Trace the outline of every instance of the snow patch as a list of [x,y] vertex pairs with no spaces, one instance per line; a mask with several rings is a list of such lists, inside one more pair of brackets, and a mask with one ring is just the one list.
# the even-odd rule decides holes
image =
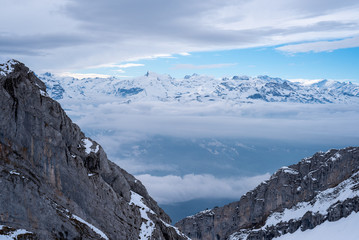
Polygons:
[[283,167],[279,169],[285,173],[296,175],[299,174],[297,170],[287,167]]
[[[359,214],[354,212],[347,217],[334,222],[327,221],[317,226],[313,229],[309,230],[309,229],[303,232],[299,230],[291,234],[286,234],[274,239],[283,240],[314,240],[323,239],[327,240],[350,239],[359,239],[359,230],[358,226],[359,218]],[[231,239],[234,240],[236,239]]]
[[[0,240],[11,240],[18,239],[18,236],[24,234],[30,233],[31,234],[32,232],[27,231],[23,229],[18,229],[14,231],[11,231],[7,234],[0,234]],[[5,228],[8,226],[0,225],[0,230],[4,230],[4,226]]]
[[176,227],[169,224],[165,222],[161,219],[161,221],[166,227],[171,228],[175,230],[177,234],[189,240],[192,240],[184,234]]
[[49,95],[44,91],[40,89],[39,88],[40,94],[40,95],[45,97],[49,97]]
[[236,233],[231,234],[228,239],[229,240],[237,240],[248,239],[246,238],[250,235],[247,233],[236,232]]
[[141,217],[143,220],[140,229],[139,240],[147,240],[151,239],[152,234],[155,228],[155,225],[153,221],[149,218],[148,213],[155,214],[152,210],[145,205],[143,201],[143,197],[135,192],[131,191],[131,196],[130,205],[134,205],[138,207],[140,211]]
[[203,214],[214,215],[214,214],[212,210],[213,209],[207,209],[205,210],[202,211],[198,213],[200,214]]
[[100,238],[106,239],[104,240],[109,240],[109,238],[100,230],[91,224],[87,222],[81,218],[75,215],[72,215],[71,218],[76,220],[86,225],[96,233],[102,237]]
[[11,170],[9,173],[12,175],[21,176],[22,179],[25,179],[25,177],[20,174],[20,173],[15,170]]
[[340,157],[341,159],[341,154],[338,152],[334,154],[329,160],[333,162],[339,159]]
[[93,149],[93,147],[95,143],[90,140],[87,138],[83,139],[82,140],[83,145],[85,148],[85,152],[88,154],[92,153],[90,152],[95,153],[97,153],[99,150],[99,145],[96,145],[95,149]]
[[10,173],[12,175],[20,175],[20,173],[19,173],[15,170],[11,170]]
[[207,209],[202,211],[197,213],[197,214],[186,217],[189,218],[193,218],[197,217],[201,215],[208,215],[212,216],[214,215],[214,211],[213,213],[212,209]]
[[7,75],[14,71],[13,65],[17,64],[16,63],[16,61],[12,59],[3,64],[0,64],[0,75],[6,76]]

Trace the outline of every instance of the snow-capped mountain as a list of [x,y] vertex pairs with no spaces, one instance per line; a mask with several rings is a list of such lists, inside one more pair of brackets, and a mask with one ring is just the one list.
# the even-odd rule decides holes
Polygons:
[[114,78],[91,78],[77,79],[69,77],[57,77],[49,73],[42,74],[38,77],[46,84],[49,95],[56,100],[76,98],[76,99],[101,101],[105,99],[110,99],[114,101],[126,103],[142,101],[181,102],[220,102],[243,103],[251,103],[259,101],[266,102],[284,102],[307,103],[346,103],[355,101],[359,102],[359,86],[355,84],[351,83],[328,80],[323,80],[310,84],[306,84],[265,76],[252,77],[244,76],[234,76],[230,78],[225,78],[219,79],[211,77],[194,74],[191,76],[187,75],[182,79],[177,79],[167,75],[161,75],[150,72],[143,76],[126,80]]
[[[303,236],[302,232],[319,227],[318,231],[332,222],[343,221],[352,226],[354,221],[358,218],[359,204],[359,170],[358,166],[359,156],[359,147],[349,147],[341,150],[332,149],[326,152],[319,152],[311,157],[303,159],[297,164],[282,168],[272,175],[269,180],[263,182],[254,189],[241,197],[239,201],[231,203],[225,206],[203,211],[193,216],[188,217],[175,224],[179,229],[192,239],[210,239],[245,240],[256,239],[269,240],[278,238],[283,239],[309,239],[305,238],[290,238],[297,235]],[[352,227],[350,237],[346,238],[344,234],[339,238],[328,236],[316,239],[357,239],[359,231]],[[305,235],[310,236],[310,233]]]

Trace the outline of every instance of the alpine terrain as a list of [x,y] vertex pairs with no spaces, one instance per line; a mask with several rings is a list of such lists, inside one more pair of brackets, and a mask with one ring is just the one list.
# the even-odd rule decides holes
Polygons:
[[162,75],[151,72],[147,72],[143,77],[139,77],[128,80],[123,80],[115,78],[89,78],[79,79],[68,77],[56,77],[49,72],[38,76],[46,84],[48,93],[54,100],[68,100],[73,98],[79,100],[87,100],[96,99],[98,102],[116,99],[120,102],[126,103],[146,101],[175,102],[187,103],[200,102],[229,102],[233,104],[252,103],[257,101],[272,102],[317,103],[336,103],[359,102],[359,86],[350,82],[341,82],[330,80],[319,80],[307,83],[293,82],[279,78],[274,78],[267,76],[250,77],[246,76],[240,76],[226,77],[219,79],[207,76],[203,76],[195,74],[186,76],[182,79],[177,79],[167,75]]
[[170,225],[170,219],[150,196],[140,181],[107,159],[106,154],[98,143],[84,135],[78,126],[74,124],[61,107],[59,103],[48,97],[45,84],[41,81],[23,64],[13,59],[0,66],[0,181],[1,185],[0,200],[0,239],[146,239],[187,239],[177,229]]
[[[180,221],[175,225],[184,233],[192,239],[210,239],[217,240],[226,239],[230,240],[259,239],[266,240],[279,238],[284,239],[355,239],[359,238],[359,232],[355,230],[355,222],[358,218],[359,204],[359,147],[349,147],[344,149],[337,150],[333,149],[326,152],[319,152],[311,157],[303,159],[297,164],[281,168],[271,176],[269,180],[265,181],[258,186],[241,197],[239,201],[220,207],[203,211],[193,216],[188,217]],[[304,235],[300,232],[317,228],[323,233],[323,226],[331,222],[330,228],[335,228],[335,220],[340,222],[347,216],[348,220],[343,222],[350,225],[349,232],[342,232],[339,238],[337,233],[332,236],[325,234],[318,238],[311,237],[310,232]],[[341,222],[339,226],[344,226]],[[298,234],[299,238],[295,238]]]

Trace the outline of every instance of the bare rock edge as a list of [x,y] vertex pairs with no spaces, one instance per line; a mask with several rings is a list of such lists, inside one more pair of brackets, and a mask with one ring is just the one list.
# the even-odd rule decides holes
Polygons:
[[[0,64],[0,187],[0,235],[13,232],[17,229],[25,229],[27,232],[18,236],[19,239],[139,239],[140,233],[144,239],[187,239],[178,230],[169,225],[170,218],[149,195],[147,191],[140,181],[112,162],[108,160],[106,154],[100,145],[91,139],[86,137],[80,129],[65,113],[60,104],[47,96],[45,84],[37,78],[35,74],[23,64],[15,60],[11,60],[4,64]],[[137,197],[137,202],[132,199]]]

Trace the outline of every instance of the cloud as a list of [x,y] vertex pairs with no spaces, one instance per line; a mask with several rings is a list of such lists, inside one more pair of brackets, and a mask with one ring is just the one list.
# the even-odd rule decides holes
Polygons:
[[88,78],[109,78],[112,76],[103,74],[88,73],[86,74],[78,73],[73,73],[65,72],[60,74],[59,75],[59,76],[64,77],[71,77],[79,79]]
[[120,159],[112,158],[114,159],[110,159],[127,171],[133,174],[143,173],[147,172],[156,171],[175,172],[173,171],[178,167],[173,164],[154,163],[150,163],[142,161],[135,159]]
[[171,175],[163,176],[153,176],[148,174],[138,175],[136,176],[146,187],[152,197],[161,204],[168,204],[187,201],[202,198],[230,198],[239,200],[242,195],[256,186],[263,181],[269,179],[270,173],[250,177],[228,178],[217,178],[212,175],[206,174],[202,174],[198,175],[194,174],[189,174],[182,176]]
[[308,86],[319,82],[324,80],[322,79],[287,79],[287,80],[295,83],[299,83],[305,86],[306,85]]
[[116,65],[117,67],[122,68],[126,68],[135,67],[144,66],[144,64],[132,63],[128,63],[124,64]]
[[184,64],[177,64],[172,68],[177,69],[206,69],[223,68],[237,65],[237,63],[221,63],[219,64],[212,64],[202,65]]
[[160,135],[177,137],[194,138],[208,137],[235,138],[270,139],[303,142],[307,143],[314,142],[332,143],[334,138],[338,143],[349,143],[359,135],[359,128],[357,122],[359,117],[358,106],[354,104],[318,104],[262,103],[239,105],[233,105],[229,103],[210,103],[206,104],[200,103],[181,104],[161,102],[154,102],[123,104],[114,102],[101,103],[101,99],[95,99],[96,103],[76,101],[72,104],[61,102],[67,109],[72,109],[67,113],[75,117],[77,112],[82,114],[76,117],[76,122],[82,127],[93,129],[98,129],[118,131],[118,135],[131,132],[141,135]]
[[118,69],[114,71],[121,73],[125,73],[125,71],[121,69]]
[[93,43],[91,39],[87,39],[77,34],[58,33],[54,34],[30,34],[26,35],[20,34],[4,34],[0,32],[0,54],[7,54],[12,53],[16,55],[20,55],[33,56],[39,55],[45,57],[49,54],[49,50],[56,48],[60,48],[68,46],[70,43],[74,47],[88,44]]
[[190,56],[192,54],[185,52],[181,52],[183,53],[178,53],[179,55],[184,56]]
[[[218,50],[261,46],[292,45],[280,49],[288,51],[307,51],[312,48],[316,51],[324,51],[356,45],[355,41],[359,28],[359,2],[354,0],[342,1],[277,0],[268,6],[266,0],[235,1],[231,0],[218,1],[214,0],[204,1],[177,0],[173,1],[159,0],[150,1],[112,0],[97,1],[73,0],[56,1],[34,0],[29,3],[19,4],[15,1],[5,1],[2,6],[1,22],[7,22],[1,26],[0,53],[5,57],[16,57],[29,65],[36,71],[70,71],[103,64],[125,62],[135,59],[159,57],[171,57],[175,54],[197,51]],[[292,46],[293,43],[326,41],[345,38],[353,39],[334,43],[321,43],[321,45]]]
[[323,41],[295,44],[287,45],[276,48],[278,50],[290,53],[312,52],[316,52],[333,51],[338,49],[347,48],[359,47],[359,36],[357,36],[350,38],[341,40],[331,41]]

